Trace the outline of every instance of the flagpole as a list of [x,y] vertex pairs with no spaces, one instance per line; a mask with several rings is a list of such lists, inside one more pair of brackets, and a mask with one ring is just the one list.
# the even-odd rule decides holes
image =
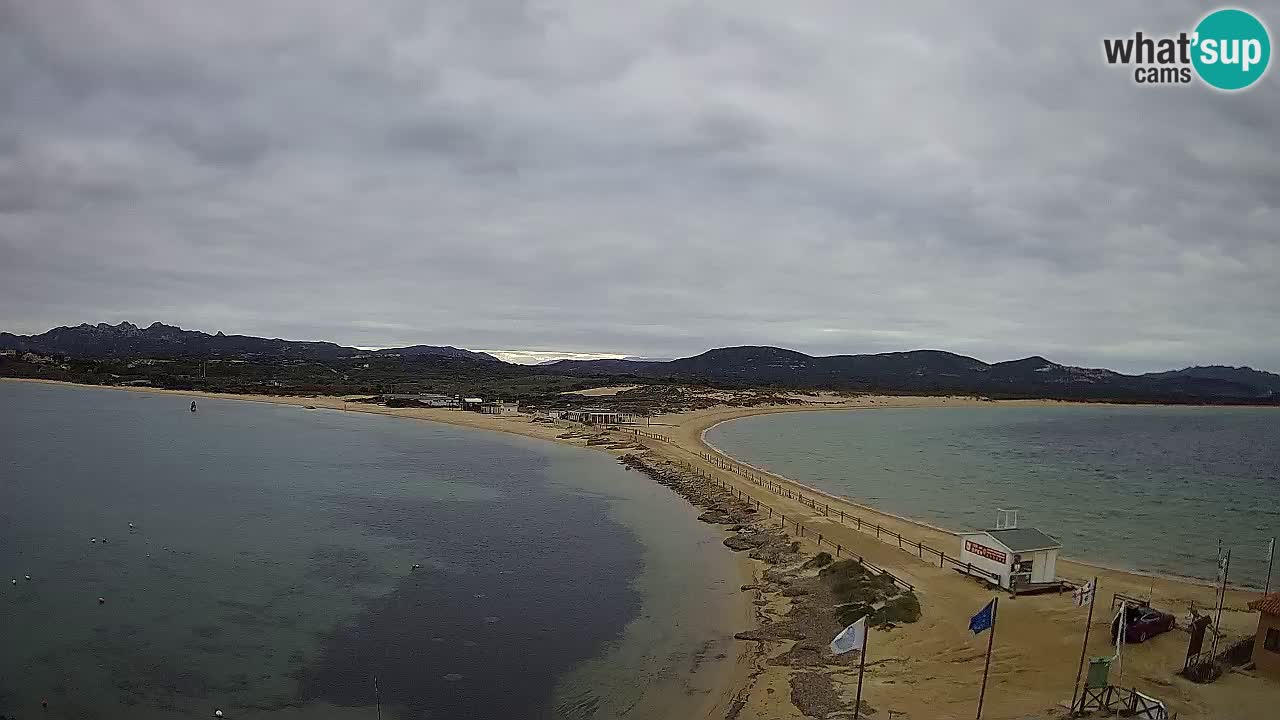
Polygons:
[[860,656],[859,670],[857,691],[855,705],[855,720],[860,719],[860,712],[866,651],[869,629],[864,628],[862,646]]
[[1231,556],[1231,550],[1227,549],[1222,575],[1222,582],[1217,611],[1214,623],[1214,637],[1211,652],[1211,663],[1216,655],[1216,650],[1218,643],[1220,623],[1227,585],[1227,579]]
[[1098,580],[1096,575],[1092,581],[1090,602],[1079,664],[1077,674],[1073,688],[1073,695],[1070,710],[1073,715],[1075,711],[1075,704],[1079,690],[1079,686],[1087,651],[1087,645],[1090,633],[1092,619],[1097,592],[1097,584]]
[[984,669],[984,673],[977,710],[977,720],[981,720],[986,687],[996,627],[996,621],[998,609],[998,596],[993,600],[992,607],[992,621],[990,629],[989,641]]
[[1269,589],[1274,562],[1276,538],[1274,536],[1271,540],[1270,545],[1269,561],[1264,592],[1264,597],[1269,594]]

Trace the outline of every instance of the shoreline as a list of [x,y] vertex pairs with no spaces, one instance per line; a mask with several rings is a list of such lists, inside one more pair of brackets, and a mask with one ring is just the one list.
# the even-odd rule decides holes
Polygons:
[[[961,397],[865,396],[824,403],[746,407],[717,407],[656,417],[650,431],[670,437],[666,442],[613,433],[612,437],[639,445],[661,458],[693,466],[758,502],[767,503],[857,554],[917,586],[926,621],[882,636],[878,653],[892,659],[868,670],[868,689],[873,705],[918,717],[957,718],[973,716],[968,689],[975,672],[981,674],[981,653],[974,654],[965,628],[969,614],[991,598],[991,592],[954,572],[918,560],[915,555],[826,517],[823,512],[778,495],[701,459],[701,451],[739,462],[705,442],[704,432],[720,423],[749,416],[790,412],[887,408],[1096,404],[1053,401],[986,401]],[[1070,697],[1070,680],[1079,657],[1084,613],[1073,607],[1069,595],[1023,596],[1001,608],[1002,637],[988,691],[988,718],[1023,718],[1031,708],[1053,707]],[[1126,654],[1125,682],[1166,701],[1182,718],[1216,718],[1249,708],[1269,713],[1274,698],[1246,683],[1265,682],[1232,673],[1214,685],[1194,685],[1172,674],[1185,650],[1186,632],[1172,632]],[[277,396],[257,396],[104,386],[80,386],[148,393],[240,400],[380,414],[511,433],[584,448],[583,436],[603,431],[570,423],[532,423],[527,417],[488,416],[443,409],[356,407],[340,398]],[[1091,655],[1109,655],[1107,603],[1114,592],[1149,598],[1152,604],[1178,614],[1181,627],[1186,607],[1212,608],[1215,590],[1194,579],[1160,577],[1062,559],[1058,562],[1060,576],[1078,581],[1099,577],[1102,610],[1095,616],[1088,650]],[[778,701],[789,696],[789,674],[768,662],[769,652],[737,645],[723,690],[680,717],[724,717],[726,707],[746,718],[761,714],[799,718],[793,706],[780,715]],[[848,507],[914,542],[947,548],[955,539],[954,532],[880,511],[762,470],[783,485],[831,499],[831,508]],[[1258,620],[1244,606],[1258,594],[1231,587],[1228,591],[1221,624],[1228,637],[1252,635]],[[757,624],[769,621],[756,612]],[[576,437],[562,437],[568,427]]]
[[[706,439],[706,434],[716,427],[743,418],[734,418],[715,422],[701,431],[700,440],[709,450],[731,462],[760,474],[805,490],[811,494],[858,508],[877,515],[890,518],[926,529],[959,538],[962,532],[930,523],[922,519],[889,512],[844,496],[792,479],[770,470],[738,459]],[[1128,574],[1152,579],[1191,584],[1215,589],[1218,585],[1211,579],[1132,568],[1123,568],[1084,558],[1060,555],[1059,559],[1074,565],[1103,571]],[[1229,583],[1227,588],[1244,591],[1261,592],[1263,588],[1250,585]],[[749,417],[771,414],[766,412],[742,416]],[[813,412],[822,412],[821,408]]]
[[[419,408],[394,408],[350,402],[341,397],[321,397],[249,395],[139,387],[102,386],[32,378],[0,378],[0,382],[7,381],[78,388],[122,391],[148,395],[258,403],[337,412],[355,412],[442,424],[465,429],[498,432],[580,449],[598,451],[615,458],[632,451],[612,449],[607,445],[588,445],[580,438],[560,438],[573,427],[566,423],[550,424],[530,422],[528,416],[494,416],[449,409]],[[682,683],[676,667],[664,668],[671,673],[671,691],[638,699],[637,708],[660,707],[665,711],[657,717],[669,720],[685,720],[691,718],[722,718],[729,712],[739,691],[749,682],[752,665],[751,650],[734,640],[724,657],[703,657],[696,666],[697,675],[716,678],[710,683],[700,683],[711,689],[692,695]],[[752,623],[755,609],[746,593],[735,593],[725,604],[718,630],[730,638]],[[754,562],[726,550],[722,559],[739,586],[755,582]],[[586,660],[558,682],[563,681],[589,663],[600,661],[616,646],[606,645],[603,655]],[[625,627],[639,619],[634,617]]]
[[[875,397],[823,405],[717,408],[663,417],[661,431],[672,439],[654,450],[693,464],[751,497],[820,530],[829,542],[835,542],[918,586],[929,628],[896,629],[905,636],[892,641],[888,650],[902,666],[878,670],[887,685],[876,689],[896,711],[908,711],[912,717],[972,717],[972,707],[952,700],[953,689],[982,671],[981,656],[962,649],[972,644],[963,630],[973,609],[990,600],[992,593],[951,570],[942,570],[893,544],[832,519],[819,509],[776,494],[735,473],[717,468],[700,457],[702,452],[745,466],[704,441],[704,432],[722,422],[757,415],[811,411],[925,407],[1062,405],[1055,401],[1016,401],[990,402],[961,398]],[[1217,592],[1212,585],[1193,578],[1179,578],[1104,567],[1061,558],[1058,563],[1059,576],[1080,582],[1098,577],[1100,608],[1093,621],[1088,653],[1096,656],[1115,654],[1108,641],[1109,605],[1115,594],[1146,598],[1153,605],[1176,615],[1180,630],[1152,640],[1126,655],[1125,683],[1166,701],[1170,710],[1185,718],[1218,719],[1251,708],[1259,712],[1274,706],[1274,691],[1236,671],[1213,685],[1195,685],[1172,673],[1182,662],[1188,636],[1184,630],[1189,607],[1212,612]],[[993,671],[1007,662],[997,684],[995,705],[988,687],[989,717],[1025,717],[1032,708],[1056,707],[1070,698],[1070,681],[1080,656],[1084,612],[1074,607],[1068,595],[1023,596],[1001,608],[1002,622],[1015,626],[1002,634],[1004,661],[993,660]],[[845,508],[912,542],[947,548],[957,541],[953,531],[884,512],[766,471],[759,473],[788,488],[829,499],[832,511]],[[1229,639],[1254,635],[1258,616],[1246,608],[1259,592],[1229,586],[1220,625]],[[929,704],[907,690],[923,674],[937,684],[938,701]],[[964,667],[976,657],[977,667]]]

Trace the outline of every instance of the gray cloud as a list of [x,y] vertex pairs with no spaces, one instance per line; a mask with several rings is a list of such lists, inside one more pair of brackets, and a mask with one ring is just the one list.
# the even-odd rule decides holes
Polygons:
[[[580,1],[376,2],[348,9],[305,2],[225,2],[194,10],[157,0],[113,4],[0,2],[0,327],[25,333],[83,321],[172,322],[195,328],[377,345],[431,342],[479,347],[675,356],[733,343],[773,343],[816,353],[944,348],[993,360],[1038,353],[1065,362],[1137,370],[1216,362],[1280,369],[1280,235],[1280,125],[1274,72],[1248,93],[1221,94],[1202,87],[1142,87],[1101,60],[1102,37],[1186,29],[1211,6],[1190,3],[1060,8],[923,3],[877,8],[840,2],[644,3],[636,7]],[[1258,6],[1263,19],[1280,17],[1280,6]]]

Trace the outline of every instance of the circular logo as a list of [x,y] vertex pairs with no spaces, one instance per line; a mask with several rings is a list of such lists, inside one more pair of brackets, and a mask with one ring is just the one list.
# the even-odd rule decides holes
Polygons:
[[1268,67],[1270,56],[1270,37],[1264,24],[1250,13],[1239,9],[1220,9],[1204,17],[1195,28],[1196,37],[1192,60],[1196,71],[1204,82],[1218,89],[1231,91],[1246,88],[1262,77]]

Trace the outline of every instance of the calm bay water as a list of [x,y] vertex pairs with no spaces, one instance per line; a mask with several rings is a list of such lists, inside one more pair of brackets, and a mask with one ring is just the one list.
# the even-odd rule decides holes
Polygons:
[[1122,568],[1203,578],[1215,578],[1218,540],[1232,549],[1231,580],[1261,587],[1266,571],[1266,541],[1280,533],[1280,413],[1274,409],[1080,406],[996,407],[885,409],[782,414],[750,417],[716,426],[707,433],[707,440],[735,458],[893,513],[958,530],[992,527],[996,508],[1020,508],[1020,524],[1039,528],[1063,540],[1063,555]]
[[601,454],[508,436],[370,415],[206,399],[193,415],[187,398],[0,381],[0,715],[63,718],[208,718],[219,707],[230,717],[375,717],[374,675],[386,718],[604,718],[653,703],[671,681],[664,669],[712,650],[726,653],[733,640],[716,622],[738,585],[716,534],[681,499]]

